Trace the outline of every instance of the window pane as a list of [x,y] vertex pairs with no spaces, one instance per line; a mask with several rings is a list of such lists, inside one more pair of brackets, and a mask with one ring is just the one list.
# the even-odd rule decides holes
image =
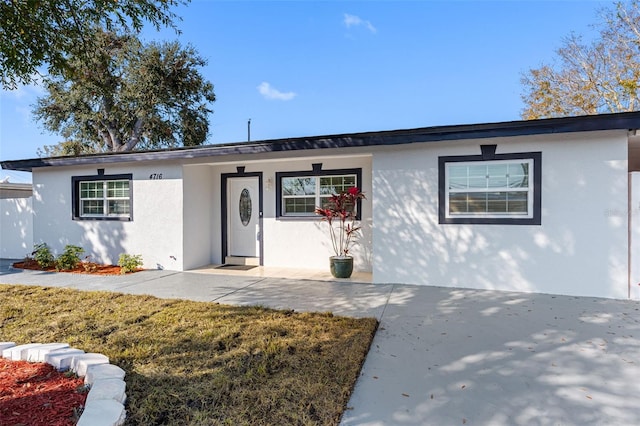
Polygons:
[[107,198],[129,197],[129,181],[107,181]]
[[[335,203],[331,203],[330,201],[330,197],[320,197],[320,206],[325,209],[329,208],[333,208],[335,207]],[[356,208],[356,205],[352,203],[346,203],[343,205],[346,211],[349,212],[354,213]]]
[[496,177],[505,177],[508,173],[508,165],[506,164],[493,164],[487,166],[487,174],[489,178]]
[[351,188],[355,186],[355,175],[349,175],[347,176],[328,176],[320,178],[320,195],[331,195],[346,191]]
[[487,167],[484,165],[470,165],[472,166],[467,166],[468,168],[468,173],[469,177],[481,177],[486,178],[487,176]]
[[339,192],[336,188],[332,183],[332,180],[329,178],[324,178],[320,180],[320,194],[325,195],[330,195],[335,194]]
[[291,178],[282,178],[282,192],[283,196],[292,195],[314,195],[316,190],[315,177],[293,177]]
[[80,198],[84,199],[88,199],[103,198],[103,181],[97,181],[95,182],[80,182]]
[[527,192],[508,192],[507,195],[508,207],[505,212],[513,213],[517,213],[526,214],[528,211],[528,201]]
[[468,212],[473,213],[483,213],[487,211],[487,193],[467,193],[467,206]]
[[468,185],[467,178],[465,177],[460,178],[460,177],[449,178],[449,189],[468,189]]
[[119,215],[124,215],[130,213],[130,204],[129,200],[108,200],[108,214]]
[[529,163],[521,163],[517,164],[509,164],[509,187],[515,188],[519,187],[528,188],[529,167]]
[[510,176],[521,176],[528,175],[529,164],[525,162],[521,163],[513,163],[508,165],[508,172]]
[[493,177],[489,178],[488,183],[488,188],[503,188],[507,187],[508,183],[508,180],[506,176],[502,177]]
[[507,186],[508,164],[494,164],[488,166],[488,179],[487,188],[503,188]]
[[487,194],[487,213],[491,213],[495,214],[504,213],[507,211],[507,192],[492,192]]
[[81,203],[81,209],[82,215],[104,215],[104,202],[101,200],[82,200]]
[[465,178],[465,181],[468,174],[468,167],[466,166],[450,166],[449,169],[449,174],[450,178]]
[[468,180],[468,188],[486,188],[487,186],[487,178],[483,176],[484,177],[470,177]]
[[316,208],[315,201],[315,197],[307,197],[303,198],[286,198],[284,201],[284,214],[299,213],[306,213],[313,214]]
[[449,210],[450,213],[468,213],[467,204],[467,193],[450,193]]
[[454,214],[477,213],[500,214],[527,214],[528,210],[528,203],[527,192],[462,192],[460,193],[450,193],[449,202],[449,213]]

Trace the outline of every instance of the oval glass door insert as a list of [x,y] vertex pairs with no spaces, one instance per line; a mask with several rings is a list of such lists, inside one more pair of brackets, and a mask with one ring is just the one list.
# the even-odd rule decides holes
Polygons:
[[249,190],[245,188],[241,191],[239,202],[239,212],[241,223],[246,227],[249,223],[251,218],[252,212],[252,203],[250,194]]

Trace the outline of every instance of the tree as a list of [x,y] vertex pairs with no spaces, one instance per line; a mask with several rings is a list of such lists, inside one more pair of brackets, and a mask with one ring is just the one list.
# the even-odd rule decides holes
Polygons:
[[175,28],[173,21],[177,16],[170,11],[171,7],[180,4],[185,4],[187,0],[6,0],[0,2],[0,80],[4,88],[13,89],[19,84],[30,84],[38,73],[39,66],[48,65],[49,74],[58,75],[73,72],[68,65],[68,58],[71,54],[76,57],[89,56],[93,50],[91,34],[95,28],[104,28],[108,30],[129,31],[139,32],[146,20],[159,29],[163,26]]
[[528,119],[633,111],[638,110],[640,103],[639,91],[640,85],[640,6],[638,0],[628,2],[618,3],[614,9],[606,9],[602,11],[603,21],[598,25],[599,35],[592,43],[585,43],[580,35],[572,34],[564,39],[561,47],[556,51],[557,62],[552,65],[545,64],[537,68],[531,69],[523,75],[521,81],[524,86],[523,99],[525,106],[521,117]]
[[208,116],[212,111],[209,105],[216,100],[212,84],[204,79],[198,70],[207,64],[192,47],[182,48],[177,42],[142,44],[134,35],[117,35],[111,32],[97,31],[93,42],[98,47],[90,59],[70,57],[69,62],[76,71],[70,78],[59,77],[51,78],[45,83],[48,95],[38,99],[33,114],[51,132],[61,134],[65,139],[64,143],[44,148],[45,154],[72,155],[91,152],[115,152],[145,149],[200,145],[205,141],[208,133]]

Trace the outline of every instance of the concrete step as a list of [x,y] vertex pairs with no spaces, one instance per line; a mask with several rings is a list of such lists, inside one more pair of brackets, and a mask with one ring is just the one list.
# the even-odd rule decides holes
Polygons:
[[260,257],[236,256],[225,256],[225,264],[232,265],[257,266],[261,265],[260,264]]

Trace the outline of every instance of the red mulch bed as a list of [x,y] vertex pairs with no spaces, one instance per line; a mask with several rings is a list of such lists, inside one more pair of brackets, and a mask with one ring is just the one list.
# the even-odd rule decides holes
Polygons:
[[84,382],[82,378],[70,378],[57,371],[51,365],[44,363],[33,363],[25,361],[12,361],[0,358],[0,424],[10,426],[71,426],[77,423],[79,412],[74,413],[74,409],[84,406],[87,394],[84,388]]
[[[79,266],[72,270],[64,270],[59,272],[67,272],[98,275],[121,275],[121,267],[116,265],[108,265],[98,264],[91,262],[81,262]],[[25,261],[13,263],[13,267],[22,269],[37,270],[51,272],[56,272],[56,268],[53,266],[45,269],[41,268],[35,260],[25,260]]]

